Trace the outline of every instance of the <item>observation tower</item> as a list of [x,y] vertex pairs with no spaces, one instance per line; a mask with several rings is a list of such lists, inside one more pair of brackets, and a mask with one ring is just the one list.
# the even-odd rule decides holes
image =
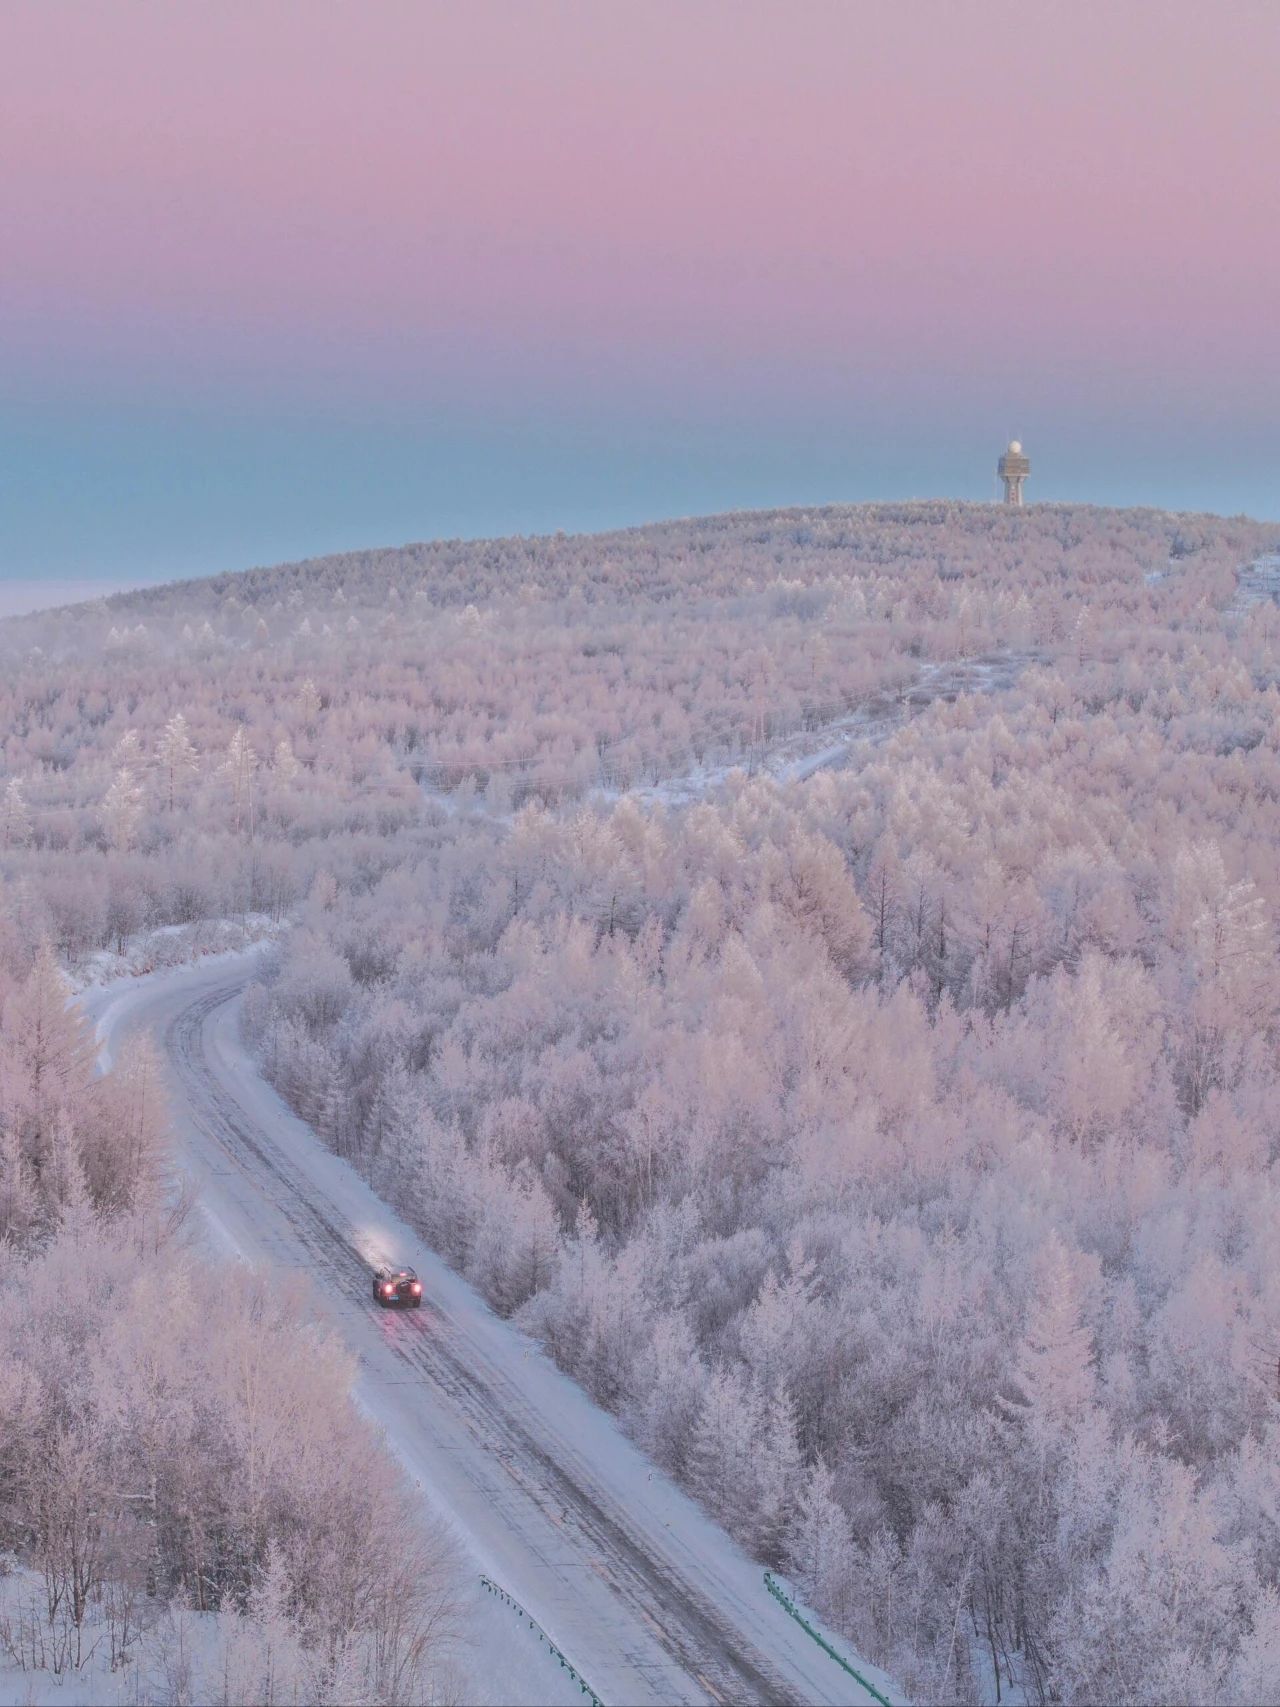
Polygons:
[[1012,439],[1007,450],[1000,458],[998,464],[998,474],[1004,485],[1004,502],[1010,505],[1023,506],[1023,485],[1030,472],[1030,460],[1024,453],[1020,440]]

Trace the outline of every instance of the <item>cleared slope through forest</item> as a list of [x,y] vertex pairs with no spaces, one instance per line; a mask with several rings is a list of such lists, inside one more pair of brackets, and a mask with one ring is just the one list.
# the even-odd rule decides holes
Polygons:
[[[498,768],[516,788],[520,802],[532,793],[574,802],[583,795],[608,802],[623,798],[649,804],[682,805],[703,798],[724,784],[734,771],[773,776],[780,781],[800,781],[823,769],[836,768],[861,749],[885,740],[905,721],[939,700],[953,701],[961,694],[995,695],[1012,687],[1026,665],[1046,655],[1033,650],[1001,650],[926,664],[904,685],[841,711],[830,707],[808,712],[808,726],[765,737],[753,745],[745,732],[727,757],[709,758],[699,765],[678,767],[652,781],[627,785],[602,780],[588,786],[567,777],[551,777],[538,759]],[[436,780],[422,779],[423,796],[438,809],[453,812],[458,783],[484,770],[484,766],[434,767]]]
[[[96,993],[85,1001],[109,1047],[119,1029],[151,1029],[168,1057],[177,1135],[210,1226],[234,1253],[306,1273],[360,1360],[359,1398],[384,1427],[392,1448],[459,1528],[477,1564],[517,1594],[608,1702],[860,1702],[868,1699],[765,1594],[759,1569],[622,1436],[616,1425],[423,1246],[343,1162],[329,1153],[262,1080],[238,1035],[239,996],[253,969],[250,956]],[[370,1262],[392,1256],[413,1262],[424,1278],[428,1303],[419,1314],[379,1313],[369,1297]]]
[[923,665],[912,680],[894,693],[880,695],[840,715],[819,721],[810,729],[782,735],[729,762],[692,769],[654,783],[625,791],[630,799],[680,805],[702,797],[723,784],[734,769],[773,776],[780,781],[800,781],[823,769],[836,768],[860,749],[887,739],[903,722],[939,699],[955,700],[961,693],[994,694],[1009,689],[1033,654],[1003,652]]

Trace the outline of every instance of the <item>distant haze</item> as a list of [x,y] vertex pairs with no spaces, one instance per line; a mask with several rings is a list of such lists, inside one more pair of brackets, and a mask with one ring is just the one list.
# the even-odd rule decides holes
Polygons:
[[48,583],[146,581],[406,539],[602,526],[745,506],[931,495],[990,497],[998,450],[1016,431],[1033,459],[1028,496],[1280,515],[1280,324],[1271,302],[1280,270],[1280,9],[1260,4],[1130,0],[1112,8],[859,0],[590,3],[382,0],[356,7],[242,4],[195,8],[16,0],[0,25],[0,227],[6,235],[0,311],[0,579]]
[[42,578],[21,578],[0,576],[0,618],[93,599],[137,584],[136,579],[128,576],[70,577],[52,575]]

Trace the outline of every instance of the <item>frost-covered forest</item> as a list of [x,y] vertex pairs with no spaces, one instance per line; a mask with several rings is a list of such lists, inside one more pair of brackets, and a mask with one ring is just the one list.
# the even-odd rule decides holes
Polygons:
[[[1273,1700],[1280,1685],[1280,859],[1280,627],[1276,526],[1165,513],[920,504],[735,516],[606,536],[405,547],[148,591],[0,625],[0,916],[8,994],[0,1046],[0,1219],[10,1239],[3,1269],[0,1476],[9,1509],[37,1511],[49,1462],[22,1421],[52,1379],[68,1420],[108,1387],[122,1411],[59,1439],[133,1483],[200,1429],[225,1472],[174,1499],[200,1521],[145,1531],[160,1568],[187,1583],[211,1561],[244,1598],[279,1570],[285,1533],[308,1547],[344,1487],[330,1451],[305,1502],[291,1480],[244,1494],[245,1398],[216,1352],[262,1304],[226,1291],[180,1374],[148,1301],[166,1264],[190,1322],[197,1309],[181,1241],[163,1230],[160,1131],[133,1110],[149,1066],[95,1082],[68,1041],[85,1116],[33,1115],[23,1015],[52,1004],[53,959],[75,972],[136,946],[248,919],[281,935],[247,1007],[265,1070],[295,1108],[504,1313],[513,1315],[761,1560],[784,1568],[826,1617],[921,1701],[1188,1702]],[[349,1428],[341,1359],[294,1319],[272,1373],[330,1429]],[[58,1283],[81,1249],[98,1274],[93,1320],[65,1322]],[[131,1335],[147,1345],[144,1389],[119,1376]],[[52,1377],[20,1347],[57,1345]]]
[[[99,1077],[90,1040],[47,947],[27,961],[10,917],[0,923],[0,1674],[73,1676],[88,1667],[101,1689],[112,1671],[137,1700],[289,1703],[417,1700],[438,1681],[456,1638],[460,1567],[444,1530],[426,1534],[407,1515],[403,1485],[371,1427],[349,1403],[354,1363],[302,1285],[212,1262],[188,1238],[189,1201],[168,1177],[163,1096],[155,1059],[144,1047]],[[3,1553],[25,1569],[8,1574]]]

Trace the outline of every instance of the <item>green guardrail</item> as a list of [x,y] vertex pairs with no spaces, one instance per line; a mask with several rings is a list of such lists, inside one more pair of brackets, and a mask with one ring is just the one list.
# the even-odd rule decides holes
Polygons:
[[881,1707],[893,1707],[886,1697],[881,1693],[846,1660],[808,1620],[777,1582],[768,1570],[763,1575],[766,1588],[791,1616],[837,1665],[857,1681]]
[[498,1598],[524,1620],[580,1689],[594,1707],[605,1707],[605,1704],[538,1623],[517,1600],[504,1589],[482,1573],[479,1579],[484,1588]]

